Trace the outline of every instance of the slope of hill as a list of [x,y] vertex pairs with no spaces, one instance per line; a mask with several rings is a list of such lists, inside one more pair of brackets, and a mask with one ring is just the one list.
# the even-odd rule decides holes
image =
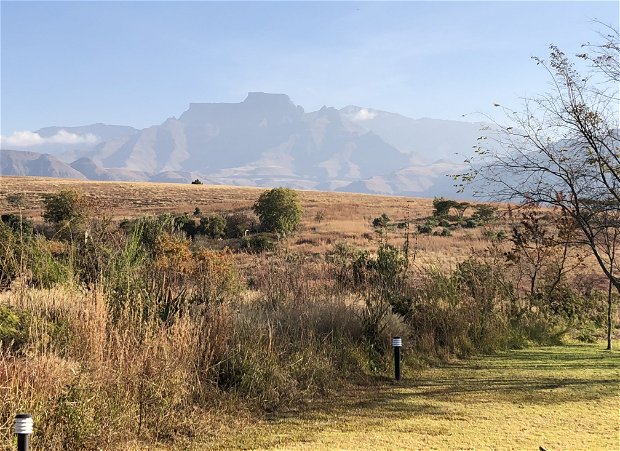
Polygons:
[[0,175],[20,175],[50,177],[81,179],[87,179],[82,173],[62,162],[52,155],[33,152],[8,150],[4,149],[0,151]]
[[432,119],[428,118],[413,119],[397,114],[373,109],[354,106],[348,106],[339,110],[343,116],[353,122],[363,130],[372,131],[388,143],[401,151],[410,155],[414,163],[428,164],[440,159],[446,159],[455,162],[462,162],[466,156],[471,155],[471,147],[480,133],[481,123]]

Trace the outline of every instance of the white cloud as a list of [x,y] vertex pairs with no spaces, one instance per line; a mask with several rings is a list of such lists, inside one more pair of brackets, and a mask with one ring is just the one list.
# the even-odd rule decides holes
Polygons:
[[62,129],[54,135],[47,137],[41,137],[38,133],[29,131],[18,131],[8,136],[0,136],[0,145],[4,148],[12,148],[36,146],[46,144],[93,144],[98,141],[98,137],[90,133],[83,135],[68,132]]
[[353,121],[363,121],[373,119],[376,115],[376,113],[369,110],[365,108],[361,108],[353,117]]

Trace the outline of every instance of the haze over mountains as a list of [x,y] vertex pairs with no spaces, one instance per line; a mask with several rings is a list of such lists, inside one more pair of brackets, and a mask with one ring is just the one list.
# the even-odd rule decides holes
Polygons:
[[454,196],[455,190],[447,174],[458,172],[461,162],[471,154],[481,123],[427,119],[412,119],[393,113],[354,106],[338,109],[327,107],[307,113],[283,94],[270,94],[253,92],[241,103],[193,103],[178,118],[172,117],[159,124],[140,130],[126,126],[98,124],[76,127],[49,127],[18,137],[4,137],[1,156],[0,174],[82,178],[94,180],[119,180],[187,182],[198,178],[206,183],[256,186],[286,186],[295,188],[425,196],[442,195]]

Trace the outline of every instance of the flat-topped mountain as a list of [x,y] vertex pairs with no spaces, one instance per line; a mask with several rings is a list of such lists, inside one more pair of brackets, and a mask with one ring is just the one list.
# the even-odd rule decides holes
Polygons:
[[[446,174],[454,171],[471,150],[479,129],[479,124],[464,122],[409,118],[393,113],[353,106],[337,109],[326,106],[315,112],[306,112],[286,95],[251,92],[244,101],[237,103],[191,103],[188,109],[179,116],[166,119],[163,123],[140,130],[131,127],[100,124],[78,127],[48,127],[37,131],[40,143],[21,147],[34,152],[42,150],[70,164],[70,169],[92,180],[147,180],[187,182],[200,177],[212,183],[258,186],[286,186],[300,188],[395,194],[433,194],[433,186],[440,185],[445,189]],[[20,175],[34,175],[23,165]],[[19,172],[14,164],[11,173]]]

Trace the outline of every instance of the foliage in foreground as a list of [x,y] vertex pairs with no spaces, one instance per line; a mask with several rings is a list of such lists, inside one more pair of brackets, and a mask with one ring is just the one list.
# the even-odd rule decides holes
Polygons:
[[[112,447],[131,434],[146,442],[163,441],[174,442],[201,432],[201,419],[230,405],[260,413],[269,412],[326,394],[349,383],[388,375],[390,362],[390,336],[404,336],[410,362],[430,361],[540,343],[557,342],[562,333],[578,321],[593,321],[601,316],[596,299],[563,283],[557,287],[567,308],[557,308],[543,299],[522,296],[502,266],[483,257],[473,257],[450,271],[412,267],[401,249],[383,243],[374,253],[339,244],[323,260],[284,252],[256,257],[252,267],[242,272],[229,250],[213,250],[200,245],[187,234],[187,222],[167,215],[117,224],[86,218],[37,233],[0,221],[0,285],[7,290],[0,294],[1,388],[0,424],[10,424],[16,411],[29,411],[38,419],[34,441],[43,449],[91,449]],[[205,222],[211,231],[221,230],[223,220],[209,217]],[[2,444],[8,447],[13,437],[9,428],[3,428]]]

